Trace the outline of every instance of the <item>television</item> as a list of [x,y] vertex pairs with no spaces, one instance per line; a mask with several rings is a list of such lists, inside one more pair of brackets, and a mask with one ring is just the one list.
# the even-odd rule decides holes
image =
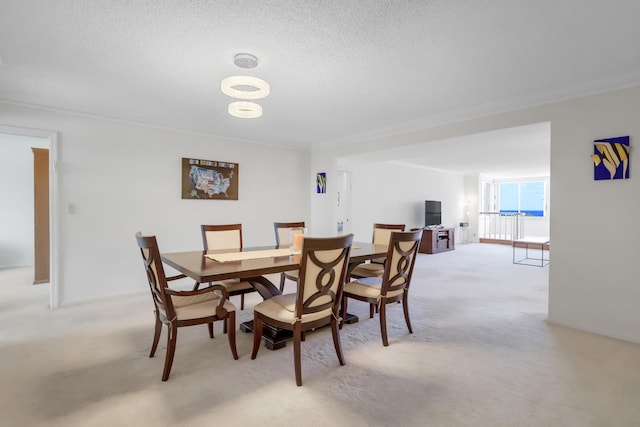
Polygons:
[[441,201],[431,201],[427,200],[425,203],[425,227],[441,226],[441,219]]

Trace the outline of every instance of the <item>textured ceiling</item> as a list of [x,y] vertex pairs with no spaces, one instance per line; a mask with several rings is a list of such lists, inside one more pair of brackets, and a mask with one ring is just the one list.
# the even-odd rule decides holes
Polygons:
[[[639,84],[640,80],[640,24],[640,0],[481,0],[388,0],[384,1],[342,0],[305,1],[117,0],[0,0],[0,100],[216,135],[235,139],[311,150],[429,126],[495,112]],[[243,51],[256,55],[261,63],[250,73],[271,83],[271,96],[260,101],[265,115],[253,120],[232,118],[225,112],[230,99],[220,92],[221,79],[242,72],[233,63],[233,56]]]

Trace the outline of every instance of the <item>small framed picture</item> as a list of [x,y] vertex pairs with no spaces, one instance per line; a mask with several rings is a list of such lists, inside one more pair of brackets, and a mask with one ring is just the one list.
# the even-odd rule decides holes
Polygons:
[[318,194],[322,194],[326,193],[326,172],[319,172],[318,174],[317,172],[316,184],[317,192]]

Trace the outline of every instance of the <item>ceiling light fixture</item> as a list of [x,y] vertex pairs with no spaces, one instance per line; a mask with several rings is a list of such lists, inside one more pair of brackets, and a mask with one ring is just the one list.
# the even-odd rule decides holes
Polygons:
[[[243,118],[257,118],[262,116],[262,107],[256,103],[251,101],[264,98],[270,94],[270,85],[265,81],[256,77],[250,76],[242,75],[227,77],[221,81],[221,91],[226,95],[232,98],[249,101],[235,101],[230,103],[228,107],[228,113],[234,117]],[[240,53],[234,56],[234,64],[240,68],[248,69],[257,67],[258,63],[258,59],[253,55],[245,53]]]
[[239,99],[250,100],[260,99],[264,98],[270,94],[270,86],[265,80],[250,76],[231,76],[222,80],[221,85],[221,89],[223,93],[233,98]]
[[238,67],[247,69],[254,68],[259,64],[256,56],[246,53],[241,53],[234,56],[234,64]]
[[243,118],[257,118],[262,116],[262,107],[258,104],[253,102],[243,101],[236,101],[229,104],[228,109],[228,113],[234,117]]

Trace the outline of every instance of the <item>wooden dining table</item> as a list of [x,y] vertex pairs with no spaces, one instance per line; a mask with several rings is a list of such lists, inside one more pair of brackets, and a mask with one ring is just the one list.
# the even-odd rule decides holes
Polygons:
[[[227,279],[240,279],[249,282],[265,300],[281,293],[279,288],[264,276],[298,269],[300,264],[300,255],[275,246],[243,248],[235,251],[226,250],[206,251],[196,251],[165,253],[161,255],[162,261],[176,270],[199,283],[215,282]],[[388,247],[385,245],[375,245],[371,243],[353,242],[351,249],[347,277],[352,269],[359,264],[371,259],[386,257]],[[266,324],[263,333],[266,347],[273,350],[284,347],[287,340],[291,338],[291,332],[273,328],[267,328]],[[231,255],[233,259],[233,252],[241,252],[243,259],[222,262],[215,259]],[[241,323],[240,329],[245,332],[251,332],[253,328],[253,321]],[[344,323],[354,323],[358,321],[357,315],[347,314]],[[257,258],[253,258],[251,252],[256,253]]]

